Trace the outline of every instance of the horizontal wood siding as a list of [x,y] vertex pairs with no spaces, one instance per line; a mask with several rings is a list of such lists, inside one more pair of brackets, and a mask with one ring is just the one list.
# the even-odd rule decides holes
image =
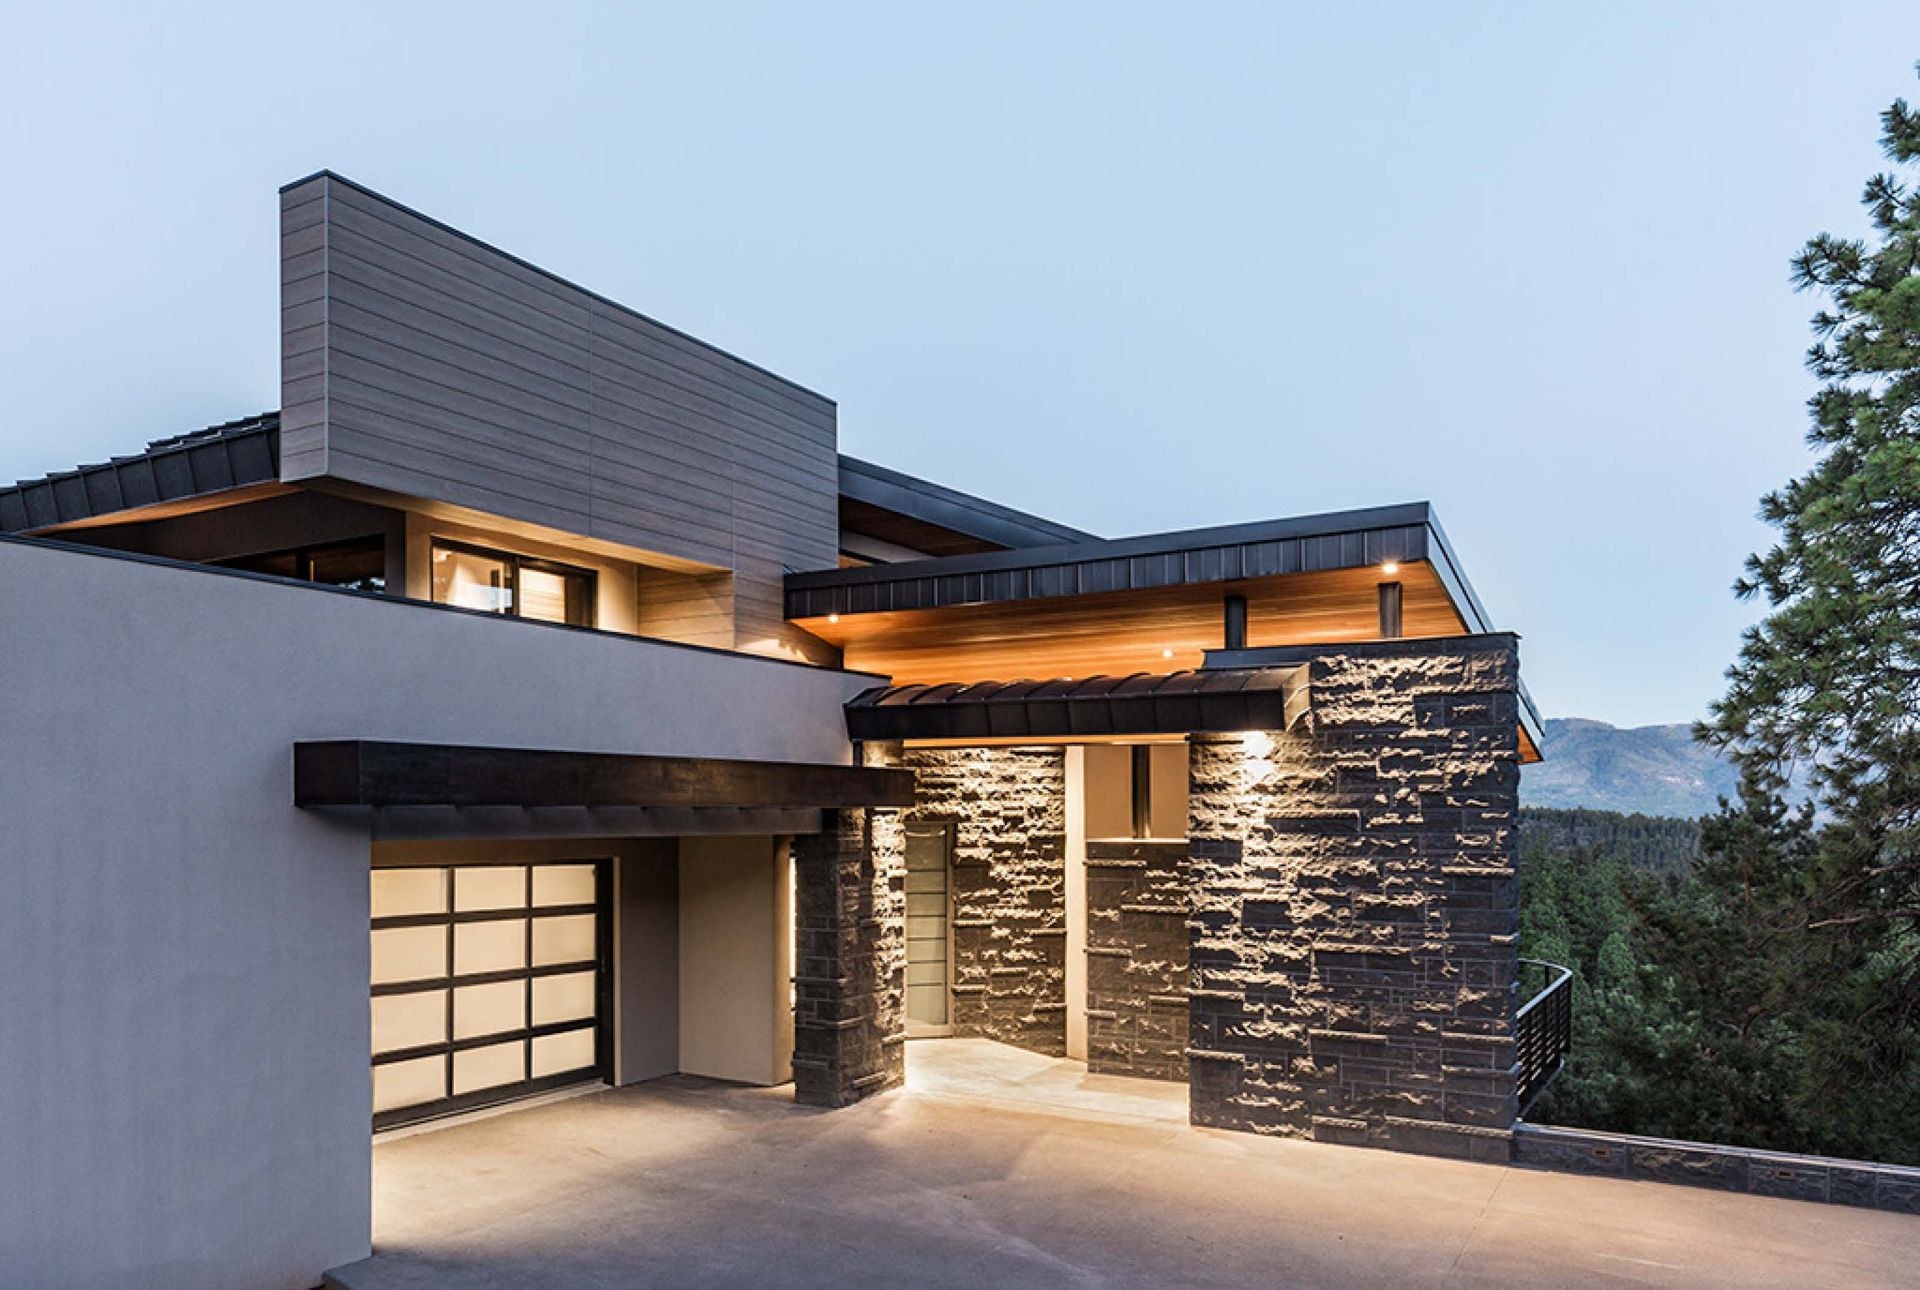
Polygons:
[[692,575],[642,566],[638,580],[638,619],[636,631],[649,637],[720,648],[732,648],[734,609],[731,574]]
[[281,192],[282,399],[281,404],[280,475],[283,480],[320,476],[326,474],[327,290],[327,190],[324,184],[308,183]]
[[[785,620],[781,581],[786,568],[830,568],[837,556],[838,463],[832,402],[494,250],[333,176],[321,175],[283,193],[283,480],[331,478],[465,507],[731,571],[727,595],[659,580],[656,621],[706,640],[827,660],[833,651]],[[732,612],[724,631],[713,616],[722,605]]]

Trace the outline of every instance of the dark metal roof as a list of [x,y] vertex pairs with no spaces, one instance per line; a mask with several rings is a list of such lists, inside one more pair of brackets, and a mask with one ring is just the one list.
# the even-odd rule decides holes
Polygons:
[[1458,567],[1430,506],[1424,502],[1121,539],[1084,541],[1008,551],[787,575],[786,616],[794,619],[839,614],[925,609],[1217,582],[1372,565],[1389,560],[1431,560],[1472,630],[1487,630],[1485,616]]
[[793,763],[354,740],[298,742],[294,745],[294,805],[305,808],[497,807],[796,808],[907,807],[914,803],[912,771],[831,764]]
[[1288,729],[1307,711],[1306,667],[1296,666],[1091,677],[1074,680],[925,684],[874,688],[855,697],[845,707],[849,738],[868,740],[1056,738]]
[[269,412],[151,442],[144,452],[0,488],[0,532],[28,531],[143,507],[279,480],[279,413]]
[[841,498],[885,510],[929,526],[980,540],[999,548],[1026,548],[1072,542],[1098,540],[1092,534],[962,492],[842,454],[839,458],[839,487]]

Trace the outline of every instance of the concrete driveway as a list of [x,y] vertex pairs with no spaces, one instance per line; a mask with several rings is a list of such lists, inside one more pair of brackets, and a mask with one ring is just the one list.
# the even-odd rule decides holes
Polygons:
[[680,1078],[584,1096],[377,1144],[375,1151],[375,1257],[332,1274],[348,1290],[448,1287],[572,1290],[620,1286],[1109,1286],[1606,1285],[1629,1286],[1913,1286],[1920,1261],[1920,1218],[1638,1182],[1557,1175],[1188,1128],[1180,1088],[1085,1076],[1081,1068],[974,1041],[936,1041],[909,1047],[909,1087],[840,1112],[795,1108],[788,1090],[745,1089]]

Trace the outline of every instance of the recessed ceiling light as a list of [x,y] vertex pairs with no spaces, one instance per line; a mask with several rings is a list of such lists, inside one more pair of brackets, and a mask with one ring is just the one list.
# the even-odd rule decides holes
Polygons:
[[837,624],[840,620],[838,613],[830,613],[827,617],[827,621],[831,624]]
[[1390,560],[1383,563],[1381,567],[1382,575],[1391,576],[1398,574],[1399,570],[1399,564],[1395,561]]
[[1170,648],[1164,648],[1161,653],[1162,659],[1170,659],[1173,657],[1174,651]]

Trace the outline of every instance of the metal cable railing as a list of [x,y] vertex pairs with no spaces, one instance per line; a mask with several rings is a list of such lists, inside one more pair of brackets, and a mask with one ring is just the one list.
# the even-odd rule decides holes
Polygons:
[[1523,977],[1527,968],[1537,969],[1548,983],[1523,1004],[1515,1015],[1516,1058],[1518,1065],[1518,1103],[1522,1114],[1563,1066],[1571,1045],[1572,1021],[1572,972],[1563,966],[1538,960],[1521,959]]

